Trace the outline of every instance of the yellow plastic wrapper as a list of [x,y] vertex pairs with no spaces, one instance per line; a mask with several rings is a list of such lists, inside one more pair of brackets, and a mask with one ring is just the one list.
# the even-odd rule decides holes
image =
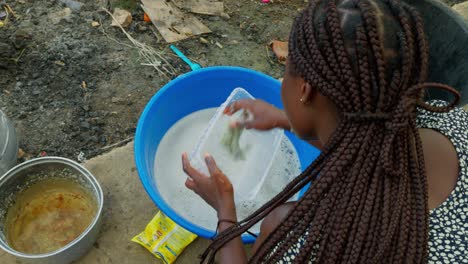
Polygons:
[[133,238],[132,241],[141,245],[151,252],[154,255],[166,263],[172,264],[182,252],[197,236],[190,232],[179,226],[168,217],[159,211],[153,219],[149,222],[144,231]]

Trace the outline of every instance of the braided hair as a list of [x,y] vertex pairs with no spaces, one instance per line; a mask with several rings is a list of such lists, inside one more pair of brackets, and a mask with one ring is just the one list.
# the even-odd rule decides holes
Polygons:
[[[250,259],[250,263],[276,263],[292,252],[290,260],[296,263],[312,262],[317,263],[424,263],[427,258],[428,224],[428,200],[427,181],[421,140],[416,125],[416,106],[438,112],[447,111],[457,103],[460,96],[455,89],[442,84],[426,82],[428,67],[428,47],[420,14],[412,7],[396,0],[312,0],[293,25],[289,43],[289,61],[292,71],[329,99],[337,108],[340,116],[338,125],[319,156],[307,169],[284,188],[280,193],[251,215],[218,235],[202,256],[204,262],[213,263],[216,251],[233,238],[239,236],[270,213],[275,208],[284,203],[308,183],[313,183],[279,226],[270,234]],[[446,107],[437,108],[424,104],[422,100],[424,89],[429,87],[444,89],[454,94],[455,100]]]

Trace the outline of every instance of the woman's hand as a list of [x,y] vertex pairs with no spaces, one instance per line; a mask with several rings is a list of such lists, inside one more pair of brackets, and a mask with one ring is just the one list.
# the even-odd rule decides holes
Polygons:
[[210,177],[200,172],[191,166],[186,153],[185,152],[182,156],[183,171],[189,176],[185,183],[186,187],[198,194],[202,198],[212,207],[217,211],[219,218],[227,218],[236,220],[233,186],[229,180],[217,166],[212,156],[207,154],[205,155],[205,159],[210,175]]
[[259,130],[268,130],[279,127],[288,130],[290,129],[289,121],[283,111],[264,101],[260,100],[245,99],[237,101],[226,107],[224,114],[228,115],[232,115],[238,111],[244,109],[250,112],[254,117],[244,122],[239,122],[232,124],[234,127],[239,126],[244,126],[249,129],[251,128]]

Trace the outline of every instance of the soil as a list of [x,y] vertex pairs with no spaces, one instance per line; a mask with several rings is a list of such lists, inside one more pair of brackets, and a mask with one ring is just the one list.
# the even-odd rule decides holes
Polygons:
[[[120,29],[110,26],[111,19],[100,7],[105,7],[111,10],[117,6],[132,9],[133,21],[127,30],[134,38],[164,53],[179,75],[190,70],[184,63],[174,56],[153,25],[143,21],[143,12],[134,0],[16,0],[5,1],[14,10],[18,17],[10,17],[8,24],[0,28],[0,107],[14,122],[26,158],[42,155],[56,155],[75,159],[79,156],[89,158],[98,155],[117,143],[133,138],[138,118],[148,100],[166,83],[177,76],[166,77],[158,75],[154,68],[141,65],[142,60]],[[223,1],[229,18],[198,15],[196,16],[214,32],[203,36],[208,42],[199,40],[200,35],[175,44],[189,57],[203,66],[222,65],[237,65],[261,71],[279,79],[283,75],[283,67],[266,47],[271,40],[286,40],[294,17],[305,4],[304,0],[274,0],[269,4],[262,4],[260,0],[239,0],[235,1]],[[96,28],[90,24],[95,21],[102,25]],[[72,12],[63,11],[68,6]],[[460,1],[449,1],[453,4]]]

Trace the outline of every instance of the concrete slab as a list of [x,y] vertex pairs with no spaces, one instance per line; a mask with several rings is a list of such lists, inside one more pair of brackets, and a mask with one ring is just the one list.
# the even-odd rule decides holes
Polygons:
[[[145,191],[138,178],[133,156],[133,142],[124,146],[113,150],[108,153],[85,162],[85,167],[89,169],[101,184],[105,197],[103,224],[99,238],[90,252],[76,263],[81,264],[107,264],[114,263],[122,264],[145,263],[163,263],[141,246],[129,240],[142,231],[158,210]],[[209,240],[198,238],[190,245],[186,249],[178,259],[177,264],[196,263],[198,257],[208,245]],[[0,263],[4,264],[23,263],[4,252],[0,252]]]

